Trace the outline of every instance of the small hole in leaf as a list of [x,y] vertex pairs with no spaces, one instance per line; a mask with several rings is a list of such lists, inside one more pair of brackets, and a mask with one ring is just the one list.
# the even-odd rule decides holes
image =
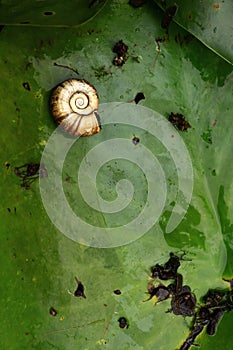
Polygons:
[[140,93],[137,93],[134,99],[134,101],[137,105],[141,100],[145,99],[145,97],[143,93],[142,92],[138,92]]
[[30,85],[28,82],[24,82],[23,84],[22,82],[23,87],[27,90],[30,91],[31,90]]
[[23,21],[21,22],[19,23],[21,24],[30,24],[30,21]]
[[51,11],[45,11],[44,14],[46,16],[50,16],[55,14],[55,12]]

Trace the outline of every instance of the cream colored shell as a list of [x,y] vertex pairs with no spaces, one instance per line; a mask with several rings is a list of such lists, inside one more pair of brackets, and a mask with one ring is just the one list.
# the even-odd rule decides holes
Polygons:
[[98,97],[96,89],[85,80],[70,79],[59,84],[52,93],[50,103],[51,111],[56,123],[60,125],[66,132],[74,136],[90,136],[101,131],[98,113]]

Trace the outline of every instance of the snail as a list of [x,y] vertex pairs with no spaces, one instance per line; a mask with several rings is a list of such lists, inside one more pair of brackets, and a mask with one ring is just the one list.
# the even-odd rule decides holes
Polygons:
[[101,127],[98,112],[98,97],[96,89],[85,80],[69,79],[58,85],[52,92],[50,103],[52,115],[58,125],[62,127],[64,131],[74,136],[90,136],[101,131]]

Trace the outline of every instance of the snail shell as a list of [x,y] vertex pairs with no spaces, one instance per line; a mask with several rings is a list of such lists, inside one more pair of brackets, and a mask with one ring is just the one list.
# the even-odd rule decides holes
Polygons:
[[98,97],[96,89],[85,80],[70,79],[59,84],[52,93],[50,103],[52,114],[57,124],[61,126],[66,132],[74,136],[90,136],[101,131],[101,129],[99,117],[97,112],[98,108]]

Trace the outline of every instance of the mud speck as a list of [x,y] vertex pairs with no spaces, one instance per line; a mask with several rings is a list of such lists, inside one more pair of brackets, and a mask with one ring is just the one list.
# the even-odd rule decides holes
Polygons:
[[121,317],[118,319],[119,325],[119,327],[125,329],[127,329],[129,326],[129,324],[126,318],[125,317]]
[[81,282],[81,280],[80,282],[76,276],[75,279],[77,283],[77,287],[74,293],[75,298],[76,297],[79,297],[86,298],[86,296],[84,292],[84,286]]
[[57,312],[52,306],[49,310],[50,315],[55,317],[57,314]]
[[8,170],[10,168],[10,164],[11,163],[7,162],[5,164],[6,169]]
[[121,291],[119,289],[115,289],[117,290],[114,290],[114,294],[119,295],[121,294]]
[[140,143],[140,139],[138,137],[134,136],[132,139],[132,141],[134,145],[138,145]]
[[185,117],[183,115],[178,113],[176,114],[172,112],[171,113],[168,118],[168,119],[178,130],[183,131],[187,131],[188,128],[191,128],[191,126],[188,121],[186,121]]
[[118,40],[120,41],[116,42],[112,50],[116,55],[113,60],[113,64],[116,66],[122,66],[127,61],[128,57],[127,50],[128,52],[128,47],[122,40]]
[[36,163],[28,163],[21,166],[17,167],[14,168],[14,172],[17,177],[21,178],[21,187],[25,188],[26,190],[30,189],[30,185],[37,179],[40,178],[44,178],[48,176],[48,174],[44,164]]

